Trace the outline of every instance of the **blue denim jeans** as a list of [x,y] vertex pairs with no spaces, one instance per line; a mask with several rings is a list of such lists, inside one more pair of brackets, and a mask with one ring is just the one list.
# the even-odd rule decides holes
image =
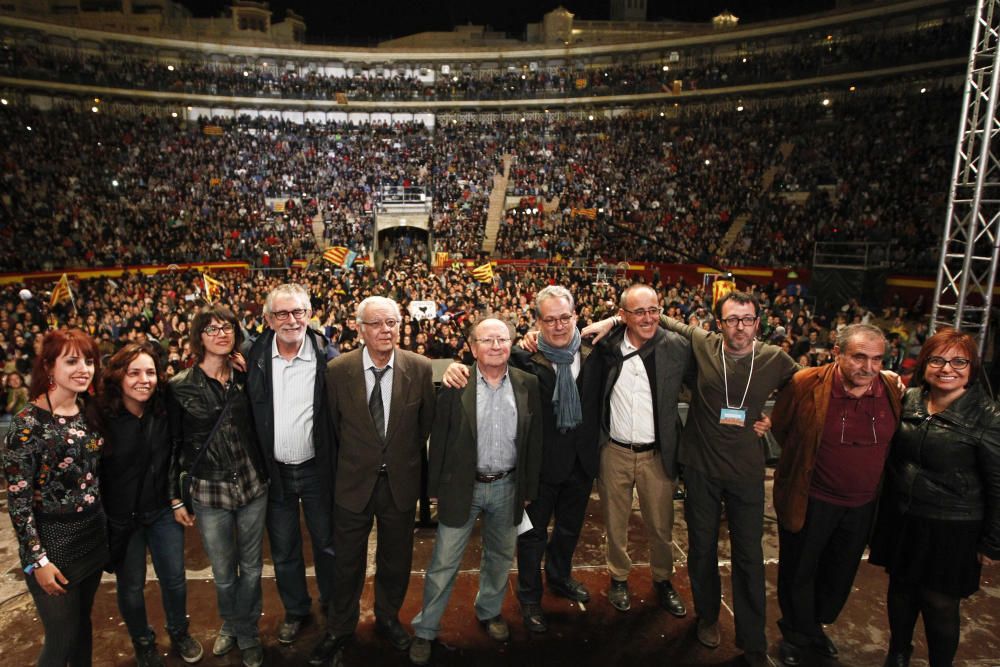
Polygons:
[[174,520],[172,512],[168,507],[154,513],[140,516],[140,527],[134,531],[129,542],[122,562],[116,573],[118,607],[132,639],[137,640],[153,636],[148,624],[144,595],[146,576],[146,552],[148,547],[159,582],[168,635],[175,636],[186,633],[188,626],[186,611],[186,584],[184,560],[184,528]]
[[279,465],[283,497],[279,500],[274,493],[268,495],[267,528],[277,587],[287,616],[300,618],[310,615],[311,600],[306,583],[302,536],[300,525],[300,503],[311,539],[316,578],[320,594],[320,603],[323,608],[329,603],[332,578],[333,558],[323,549],[330,545],[332,530],[332,505],[329,489],[324,487],[315,459],[295,466]]
[[475,602],[475,612],[478,619],[485,620],[500,614],[516,546],[516,528],[514,524],[513,505],[516,490],[515,477],[509,476],[501,480],[490,483],[475,482],[469,519],[462,527],[450,527],[440,523],[431,562],[426,573],[422,609],[412,621],[416,637],[433,640],[439,632],[440,622],[448,603],[464,551],[478,517],[483,516],[481,531],[483,543],[478,592]]
[[264,494],[235,510],[226,510],[208,507],[195,501],[194,506],[196,521],[206,553],[210,561],[216,588],[219,613],[223,621],[221,634],[236,637],[240,650],[259,646],[258,625],[262,607],[262,592],[261,583],[263,540],[267,496]]

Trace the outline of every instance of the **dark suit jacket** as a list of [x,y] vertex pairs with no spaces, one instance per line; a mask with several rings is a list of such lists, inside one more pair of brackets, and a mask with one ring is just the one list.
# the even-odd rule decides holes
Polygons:
[[[247,377],[246,390],[250,400],[251,409],[262,452],[271,482],[269,495],[279,501],[284,498],[281,477],[274,455],[274,422],[271,347],[275,332],[268,328],[253,344],[247,353]],[[317,466],[327,481],[325,488],[331,488],[335,477],[336,445],[325,398],[325,382],[326,360],[325,355],[326,339],[316,331],[307,328],[306,341],[312,346],[316,368],[313,398],[313,439]]]
[[[447,526],[459,527],[469,521],[478,460],[477,443],[476,378],[475,370],[470,368],[470,381],[463,389],[443,388],[439,396],[430,444],[429,465],[429,496],[438,498],[438,520]],[[537,379],[530,374],[509,366],[509,374],[517,408],[517,466],[515,472],[517,489],[513,514],[515,526],[521,522],[524,501],[534,500],[537,494],[542,453],[542,425],[540,413],[541,406]]]
[[[382,446],[369,411],[362,349],[356,349],[329,361],[326,374],[328,404],[338,443],[338,451],[334,502],[352,512],[361,513],[371,498],[382,462]],[[385,460],[388,470],[388,481],[395,505],[400,510],[414,509],[420,492],[421,459],[434,418],[435,400],[431,363],[426,357],[396,348],[385,444]]]
[[558,431],[552,401],[557,379],[555,367],[541,352],[530,353],[519,347],[512,348],[510,362],[512,366],[530,373],[538,379],[539,384],[544,441],[541,472],[541,480],[547,484],[557,485],[565,481],[573,471],[575,462],[578,458],[582,468],[591,479],[596,478],[599,465],[599,425],[601,389],[597,369],[596,358],[591,359],[592,347],[585,343],[580,346],[581,366],[576,382],[580,394],[583,411],[583,422],[575,428],[564,433]]
[[[661,456],[661,462],[668,477],[673,480],[678,479],[679,469],[677,460],[680,429],[678,402],[682,384],[694,386],[697,374],[690,341],[677,333],[661,330],[640,349],[639,355],[643,362],[655,401],[654,414],[656,444]],[[599,345],[601,368],[602,399],[600,404],[601,414],[601,443],[609,441],[610,400],[613,387],[621,371],[623,360],[620,347],[625,331],[625,326],[618,326]]]

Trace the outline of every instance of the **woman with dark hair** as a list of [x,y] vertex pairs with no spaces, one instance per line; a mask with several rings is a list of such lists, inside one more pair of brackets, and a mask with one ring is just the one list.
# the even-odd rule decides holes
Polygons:
[[[170,480],[175,519],[184,525],[197,525],[212,567],[222,625],[212,651],[217,657],[225,654],[238,644],[245,667],[257,667],[264,661],[257,630],[262,604],[261,576],[263,535],[267,497],[266,471],[258,446],[245,387],[245,374],[233,367],[233,358],[242,340],[242,332],[233,313],[225,307],[213,306],[201,310],[193,319],[190,342],[196,365],[177,374],[169,383],[168,408],[173,448]],[[192,478],[190,492],[193,514],[184,506],[178,477],[183,470]]]
[[15,370],[7,374],[6,383],[7,390],[6,395],[5,412],[10,415],[14,415],[18,413],[27,405],[29,398],[27,387],[24,384],[24,380],[20,373]]
[[891,639],[885,666],[904,667],[909,664],[913,632],[918,616],[923,615],[930,667],[950,667],[960,640],[959,601],[979,590],[981,567],[1000,559],[1000,407],[977,382],[981,367],[975,341],[967,335],[946,327],[925,342],[918,357],[915,377],[922,380],[905,393],[900,427],[890,449],[885,486],[871,548],[870,563],[884,566],[890,575],[887,602]]
[[38,666],[91,665],[92,643],[91,610],[108,554],[105,519],[100,498],[98,470],[103,440],[86,418],[82,400],[99,369],[99,353],[93,340],[79,329],[49,331],[44,337],[34,364],[29,392],[31,402],[13,418],[1,459],[8,489],[8,507],[18,541],[21,564],[46,634]]
[[146,577],[146,553],[148,547],[159,582],[167,630],[174,651],[187,663],[197,662],[203,655],[202,646],[188,633],[183,525],[175,520],[171,507],[169,476],[171,441],[165,406],[163,376],[159,352],[150,344],[128,343],[109,360],[99,386],[98,402],[104,424],[105,444],[101,466],[102,496],[109,519],[111,552],[110,568],[116,573],[118,607],[132,639],[138,667],[158,667],[164,664],[156,648],[155,635],[147,620],[144,593]]

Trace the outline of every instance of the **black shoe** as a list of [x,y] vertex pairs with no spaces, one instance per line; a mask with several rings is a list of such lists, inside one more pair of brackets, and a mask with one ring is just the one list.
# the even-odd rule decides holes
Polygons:
[[346,643],[352,635],[348,634],[338,636],[334,636],[326,632],[321,641],[313,650],[308,661],[310,665],[317,666],[322,666],[327,664],[333,657]]
[[686,616],[687,612],[686,608],[681,599],[669,580],[657,582],[653,582],[658,594],[660,606],[671,614],[676,617],[682,617]]
[[909,667],[910,661],[910,657],[912,653],[912,645],[903,651],[898,651],[890,650],[882,667]]
[[817,654],[831,658],[835,658],[838,656],[839,652],[836,646],[826,634],[821,632],[820,636],[814,638],[811,642],[811,647]]
[[786,640],[781,640],[779,650],[779,656],[782,663],[790,667],[794,667],[801,664],[802,660],[801,649],[796,645],[791,643]]
[[743,658],[744,663],[749,667],[777,667],[774,661],[765,651],[750,651],[744,653]]
[[590,593],[582,583],[571,577],[563,580],[548,579],[549,590],[558,596],[583,603],[590,602]]
[[541,605],[534,603],[522,603],[522,614],[524,626],[529,632],[536,633],[545,633],[548,629],[546,620],[542,611]]
[[408,649],[412,640],[411,636],[398,620],[399,619],[393,618],[385,620],[376,617],[375,626],[375,632],[387,640],[396,650],[403,651]]
[[287,616],[279,626],[277,634],[277,639],[279,643],[287,645],[293,643],[303,627],[308,623],[309,617]]
[[133,640],[137,667],[164,667],[164,663],[162,658],[158,652],[154,635],[137,640]]
[[627,581],[619,581],[611,578],[611,584],[608,593],[609,600],[613,607],[619,611],[624,612],[630,610],[630,590],[629,592]]

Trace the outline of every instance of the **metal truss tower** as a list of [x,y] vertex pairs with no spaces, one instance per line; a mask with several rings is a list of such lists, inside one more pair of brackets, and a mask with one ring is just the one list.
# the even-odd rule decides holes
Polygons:
[[1000,68],[998,46],[1000,35],[1000,0],[977,0],[976,13],[971,50],[963,97],[963,108],[951,186],[931,323],[932,330],[942,326],[950,326],[975,336],[982,354],[990,319],[990,306],[997,272],[998,252],[1000,248],[1000,156],[994,143],[1000,129],[997,116],[997,97],[1000,86]]

